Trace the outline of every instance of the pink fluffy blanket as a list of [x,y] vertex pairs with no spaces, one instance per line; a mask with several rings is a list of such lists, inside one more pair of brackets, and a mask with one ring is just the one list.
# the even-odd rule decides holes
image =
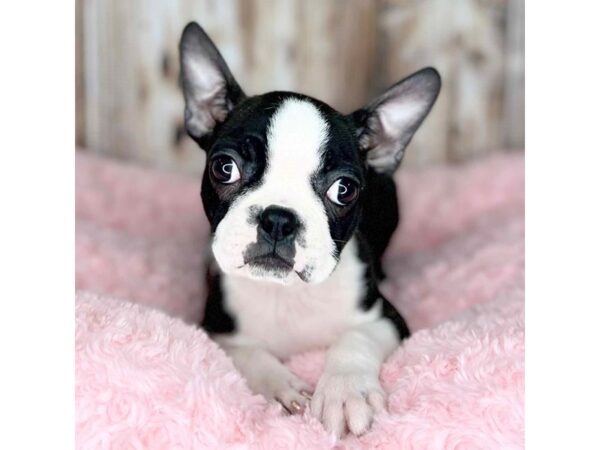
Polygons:
[[[289,416],[251,392],[226,355],[203,332],[192,325],[202,315],[202,271],[207,231],[199,196],[199,181],[149,171],[78,154],[76,161],[76,436],[77,448],[148,449],[286,448],[497,449],[523,448],[524,438],[524,281],[523,160],[521,154],[504,154],[460,166],[432,168],[417,172],[399,172],[404,220],[386,255],[388,279],[382,289],[404,315],[414,333],[385,363],[380,377],[388,394],[388,412],[376,416],[372,429],[361,437],[349,436],[337,443],[311,416]],[[295,356],[286,364],[299,375],[314,385],[323,367],[323,350]]]

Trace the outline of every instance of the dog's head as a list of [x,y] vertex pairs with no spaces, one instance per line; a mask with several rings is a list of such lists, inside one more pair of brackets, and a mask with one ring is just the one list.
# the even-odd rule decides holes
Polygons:
[[188,133],[208,154],[202,185],[202,201],[213,232],[212,251],[223,272],[285,283],[301,280],[308,283],[318,283],[327,278],[335,268],[341,251],[356,229],[360,218],[367,170],[391,175],[400,163],[406,146],[434,103],[440,88],[440,77],[434,69],[424,69],[397,83],[365,107],[349,115],[343,115],[324,103],[303,95],[287,92],[273,92],[249,98],[238,85],[217,49],[200,26],[192,22],[183,31],[180,47],[182,81],[185,100],[185,122]]

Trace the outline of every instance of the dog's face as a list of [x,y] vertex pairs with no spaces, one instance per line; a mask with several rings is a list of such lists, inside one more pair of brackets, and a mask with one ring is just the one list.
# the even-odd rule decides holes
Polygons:
[[183,87],[186,104],[185,118],[188,133],[207,153],[207,162],[202,184],[202,199],[213,233],[212,251],[223,272],[285,283],[297,282],[317,283],[327,278],[336,266],[339,254],[358,226],[368,169],[391,175],[399,164],[405,147],[433,104],[441,86],[436,70],[425,69],[395,85],[366,107],[350,115],[343,115],[320,101],[296,93],[274,92],[248,98],[239,87],[213,43],[197,24],[189,24],[183,32],[180,48]]
[[228,119],[215,134],[214,141],[208,150],[202,193],[205,208],[214,232],[212,247],[216,260],[223,271],[286,282],[298,279],[308,282],[317,282],[326,278],[335,266],[340,250],[356,227],[360,210],[360,190],[363,185],[363,165],[358,155],[358,146],[348,120],[326,106],[301,96],[287,93],[272,93],[244,100],[232,110]]

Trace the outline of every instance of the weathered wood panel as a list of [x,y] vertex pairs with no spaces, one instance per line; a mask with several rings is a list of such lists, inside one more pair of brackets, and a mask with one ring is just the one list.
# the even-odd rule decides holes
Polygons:
[[525,64],[524,60],[525,34],[524,0],[509,0],[508,3],[505,40],[506,39],[504,90],[504,108],[503,115],[504,121],[503,136],[505,148],[520,148],[524,147],[525,133]]
[[76,33],[75,40],[76,44],[75,53],[75,80],[76,84],[75,88],[76,102],[76,134],[75,138],[77,147],[85,147],[85,139],[86,129],[84,109],[85,103],[85,87],[84,50],[83,12],[82,1],[77,1],[75,10],[76,16]]
[[418,2],[388,0],[386,4],[386,10],[381,19],[386,58],[385,71],[387,83],[395,81],[399,74],[406,74],[418,69],[426,62],[436,67],[442,75],[443,87],[437,104],[421,130],[415,137],[407,155],[407,164],[423,164],[431,161],[460,160],[500,147],[500,135],[502,124],[501,106],[503,46],[502,34],[495,22],[493,8],[478,0],[430,0]]
[[346,113],[361,106],[369,97],[410,72],[426,65],[435,65],[443,75],[444,83],[442,94],[433,112],[413,141],[405,163],[413,165],[460,160],[498,148],[523,146],[523,44],[522,1],[432,0],[413,1],[403,0],[169,0],[77,0],[77,143],[84,143],[89,150],[172,170],[199,173],[203,164],[203,155],[182,130],[183,103],[178,86],[178,63],[177,44],[182,27],[192,19],[201,23],[216,42],[242,86],[250,94],[276,89],[296,90],[320,98]]

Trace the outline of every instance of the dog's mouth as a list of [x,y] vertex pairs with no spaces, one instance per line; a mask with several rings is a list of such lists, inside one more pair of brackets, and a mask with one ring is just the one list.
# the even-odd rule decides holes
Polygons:
[[254,266],[258,266],[263,267],[267,269],[273,268],[274,269],[283,269],[293,270],[293,263],[282,257],[276,253],[273,252],[262,255],[254,257],[247,261],[246,263]]
[[238,270],[248,265],[251,269],[268,274],[273,275],[278,278],[285,278],[290,272],[294,272],[303,282],[308,282],[308,272],[294,270],[294,263],[283,257],[275,251],[272,251],[267,253],[255,256],[244,258],[244,264],[238,267]]

